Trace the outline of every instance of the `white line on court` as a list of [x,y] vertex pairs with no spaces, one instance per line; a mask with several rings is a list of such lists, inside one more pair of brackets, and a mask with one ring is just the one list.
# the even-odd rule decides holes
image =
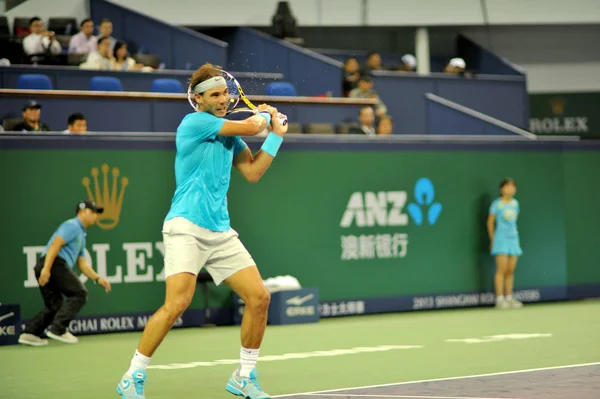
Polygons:
[[[501,399],[499,398],[473,397],[468,397],[462,396],[458,397],[440,396],[432,396],[410,395],[374,395],[362,394],[358,395],[350,394],[329,394],[307,394],[307,396],[319,396],[334,397],[355,398],[353,397],[362,398],[385,398],[408,399]],[[503,399],[518,399],[516,398],[500,398]],[[521,399],[526,399],[524,398],[518,398]]]
[[[277,398],[290,397],[302,395],[314,395],[331,393],[349,390],[365,389],[414,384],[433,382],[446,381],[477,378],[497,376],[532,372],[553,370],[582,367],[591,366],[599,366],[600,362],[593,363],[588,363],[568,365],[529,369],[493,373],[473,375],[432,379],[383,384],[363,386],[333,389],[320,391],[316,391],[297,393],[278,395],[273,396],[273,398]],[[351,397],[355,395],[346,394],[346,395]],[[409,399],[412,396],[408,396]]]
[[[423,346],[417,345],[381,345],[374,347],[359,347],[344,349],[338,349],[323,351],[318,351],[298,353],[289,353],[278,355],[267,355],[260,358],[261,363],[264,362],[275,361],[321,357],[327,357],[359,354],[390,351],[395,350],[418,349],[423,348]],[[221,360],[197,362],[176,363],[161,365],[152,365],[147,367],[150,369],[160,369],[169,370],[190,368],[199,367],[209,367],[222,365],[235,364],[239,364],[239,359],[221,359]]]

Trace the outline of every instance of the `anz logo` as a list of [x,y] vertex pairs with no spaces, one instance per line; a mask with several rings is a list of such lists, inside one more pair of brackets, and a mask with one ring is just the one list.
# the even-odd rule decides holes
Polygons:
[[423,177],[416,182],[414,189],[414,200],[407,205],[407,191],[356,192],[351,195],[340,223],[340,227],[346,228],[351,227],[354,222],[357,227],[390,226],[405,226],[409,224],[409,217],[418,226],[423,225],[425,221],[430,225],[435,225],[439,218],[443,208],[441,203],[435,201],[435,191],[433,183],[427,178]]
[[442,211],[442,206],[439,202],[435,202],[435,190],[432,182],[427,178],[420,178],[417,182],[414,189],[415,203],[410,203],[407,208],[408,212],[415,224],[419,226],[423,224],[425,217],[429,225],[435,225]]

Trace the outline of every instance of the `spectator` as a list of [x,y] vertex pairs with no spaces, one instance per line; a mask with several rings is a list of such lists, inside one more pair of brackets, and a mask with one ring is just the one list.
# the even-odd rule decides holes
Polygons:
[[344,67],[344,71],[343,90],[344,96],[348,96],[350,91],[356,88],[357,82],[360,76],[360,67],[357,59],[353,57],[346,59]]
[[71,37],[69,44],[69,53],[74,54],[88,54],[97,50],[97,38],[93,36],[94,28],[94,22],[89,18],[82,21],[80,25],[80,32],[75,35]]
[[81,113],[75,113],[70,115],[68,119],[68,128],[62,132],[64,133],[69,134],[83,134],[87,132],[87,122],[85,116]]
[[57,55],[61,53],[62,49],[60,44],[57,40],[54,32],[45,30],[44,22],[38,17],[33,17],[28,24],[32,34],[27,35],[23,40],[23,50],[28,56],[35,55],[41,55],[46,54]]
[[23,110],[23,122],[19,123],[13,127],[14,131],[32,132],[45,131],[50,131],[49,126],[44,123],[40,121],[41,115],[41,105],[35,101],[30,101],[24,105]]
[[375,99],[377,103],[375,107],[376,116],[380,117],[387,114],[387,108],[373,89],[373,84],[370,76],[366,75],[362,75],[359,79],[356,88],[349,92],[349,97],[352,98]]
[[382,60],[380,54],[377,52],[372,52],[367,55],[367,60],[363,73],[368,73],[374,70],[382,70]]
[[457,74],[464,73],[466,66],[466,65],[465,61],[461,58],[452,58],[446,66],[444,70],[445,73],[452,74]]
[[117,41],[117,39],[111,36],[113,32],[113,25],[110,19],[102,19],[100,23],[99,29],[99,33],[101,33],[97,36],[97,40],[98,40],[102,37],[107,37],[109,38],[111,50],[114,52],[114,48]]
[[411,54],[405,54],[401,59],[401,63],[398,69],[400,71],[406,72],[410,72],[415,71],[416,65],[417,65],[416,58]]
[[82,69],[111,70],[114,58],[111,51],[109,38],[103,37],[98,40],[98,45],[96,50],[88,54],[86,61],[80,65],[81,70]]
[[381,118],[380,118],[379,122],[377,126],[377,134],[380,135],[392,135],[393,129],[393,124],[392,120],[389,116],[385,116]]
[[359,127],[355,127],[350,129],[349,134],[358,134],[370,136],[376,136],[376,131],[374,126],[375,118],[373,108],[369,106],[364,106],[359,112],[358,120],[359,122]]
[[122,71],[133,70],[138,70],[142,69],[145,65],[137,63],[132,57],[129,57],[126,43],[121,41],[117,41],[114,47],[114,57],[111,63],[111,69],[116,70]]

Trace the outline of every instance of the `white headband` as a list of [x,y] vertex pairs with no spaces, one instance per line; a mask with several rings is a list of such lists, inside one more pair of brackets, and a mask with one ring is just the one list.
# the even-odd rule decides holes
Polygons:
[[212,89],[221,86],[226,86],[226,82],[224,78],[221,76],[216,76],[202,82],[198,84],[194,87],[194,92],[200,94],[210,89]]

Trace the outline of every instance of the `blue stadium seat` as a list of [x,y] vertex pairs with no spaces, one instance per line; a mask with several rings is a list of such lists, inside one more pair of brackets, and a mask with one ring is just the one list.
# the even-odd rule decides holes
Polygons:
[[279,96],[298,96],[297,92],[295,88],[291,83],[287,82],[272,82],[267,85],[266,90],[266,95]]
[[155,79],[152,83],[151,90],[152,92],[173,93],[183,93],[184,91],[182,84],[178,80],[170,78],[162,78],[160,79]]
[[50,79],[47,75],[39,74],[23,74],[19,76],[17,84],[17,89],[40,90],[52,90],[53,86]]
[[95,91],[123,91],[123,88],[120,79],[115,77],[101,76],[95,76],[90,79],[90,90]]

